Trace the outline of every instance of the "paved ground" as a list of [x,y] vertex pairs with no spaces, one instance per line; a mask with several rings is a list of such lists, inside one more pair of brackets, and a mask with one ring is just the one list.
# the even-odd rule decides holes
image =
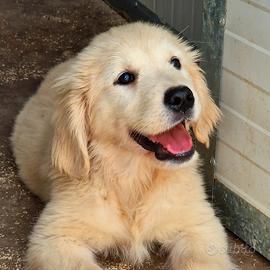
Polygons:
[[[29,96],[33,94],[47,70],[55,64],[71,56],[85,46],[91,37],[98,33],[107,29],[113,25],[124,23],[124,19],[114,12],[100,0],[1,0],[0,5],[0,125],[0,270],[7,270],[22,269],[23,261],[22,259],[26,248],[27,238],[43,206],[41,202],[27,191],[21,184],[17,176],[16,169],[10,150],[8,140],[15,116]],[[242,242],[231,236],[230,241],[231,252],[240,268],[244,270],[257,270],[270,269],[270,264],[258,255],[250,252],[248,248],[243,246]],[[146,263],[144,269],[154,270],[161,269],[165,259],[163,255],[157,253],[153,258],[153,263]],[[116,260],[106,259],[100,259],[107,269],[132,269],[131,267]]]

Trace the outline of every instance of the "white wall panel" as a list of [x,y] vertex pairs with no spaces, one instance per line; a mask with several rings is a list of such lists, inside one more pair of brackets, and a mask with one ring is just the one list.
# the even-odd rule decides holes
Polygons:
[[[226,28],[230,31],[268,50],[270,50],[270,45],[269,22],[269,13],[264,10],[256,8],[252,5],[248,4],[249,3],[243,1],[227,0],[227,10],[229,11],[227,14],[227,23]],[[270,7],[270,1],[268,0],[269,4]]]
[[265,215],[270,216],[270,198],[269,194],[270,186],[270,174],[262,170],[252,163],[247,160],[242,154],[237,152],[223,142],[224,141],[219,140],[217,146],[219,150],[217,154],[218,163],[217,164],[217,179],[244,199],[251,204],[257,209],[263,212]]
[[221,106],[224,116],[219,128],[217,148],[217,169],[216,173],[217,179],[230,189],[259,209],[265,214],[270,217],[270,124],[270,14],[270,1],[264,1],[228,0],[227,5],[227,21],[224,39],[223,74],[221,92]]
[[233,73],[223,68],[223,73],[221,85],[222,89],[221,94],[221,101],[225,104],[241,114],[269,132],[270,132],[270,95],[265,92],[264,90],[253,85],[249,82],[240,78]]

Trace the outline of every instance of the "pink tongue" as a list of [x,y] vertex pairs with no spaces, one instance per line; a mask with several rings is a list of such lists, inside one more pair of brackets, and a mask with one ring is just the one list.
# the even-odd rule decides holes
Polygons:
[[167,149],[170,153],[175,154],[183,153],[188,151],[191,150],[192,146],[193,145],[191,136],[182,124],[181,124],[168,131],[159,135],[153,135],[148,137],[154,142],[160,143],[163,147]]

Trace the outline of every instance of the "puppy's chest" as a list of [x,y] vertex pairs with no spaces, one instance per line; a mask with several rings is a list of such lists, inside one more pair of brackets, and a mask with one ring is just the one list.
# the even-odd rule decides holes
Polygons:
[[168,227],[167,225],[174,220],[179,205],[177,202],[176,190],[167,183],[155,183],[154,181],[148,186],[140,186],[142,187],[135,186],[127,192],[123,186],[119,187],[115,192],[115,196],[117,199],[117,205],[120,216],[120,221],[126,228],[129,234],[129,238],[134,242],[140,242],[158,240],[159,235],[164,235],[164,224]]
[[[152,169],[139,162],[134,162],[125,168],[117,166],[113,162],[106,166],[107,170],[103,174],[98,173],[98,177],[97,182],[104,182],[103,186],[110,195],[104,203],[109,215],[114,216],[113,220],[117,221],[118,225],[114,228],[125,228],[126,233],[125,238],[131,240],[131,242],[142,242],[148,239],[157,241],[158,235],[164,235],[164,227],[168,228],[172,225],[166,226],[174,222],[176,213],[179,213],[179,209],[182,191],[186,193],[181,187],[178,180],[175,182],[175,176],[171,174],[169,175],[165,172]],[[100,177],[104,178],[101,181]]]

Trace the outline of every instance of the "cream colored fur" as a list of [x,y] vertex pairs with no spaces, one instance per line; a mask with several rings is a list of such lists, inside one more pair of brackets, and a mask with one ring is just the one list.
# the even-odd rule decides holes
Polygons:
[[[167,110],[162,102],[164,91],[170,87],[185,84],[192,90],[195,98],[195,113],[191,124],[197,138],[208,146],[210,134],[219,117],[219,111],[211,99],[201,71],[196,63],[199,54],[164,28],[142,23],[134,23],[114,28],[98,36],[76,57],[52,69],[47,76],[35,95],[29,100],[17,118],[12,139],[12,143],[21,178],[31,191],[48,202],[32,233],[27,254],[27,270],[91,270],[102,269],[97,263],[94,254],[118,248],[126,258],[135,263],[143,261],[148,255],[148,247],[156,241],[168,250],[170,266],[174,270],[232,270],[233,266],[226,252],[227,244],[225,232],[206,199],[201,176],[197,169],[198,165],[197,154],[189,161],[181,165],[176,165],[156,160],[153,154],[143,149],[130,138],[129,131],[134,129],[145,134],[156,134],[171,127]],[[119,86],[114,83],[120,73],[128,69],[139,75],[135,83],[127,86]],[[173,56],[179,57],[182,67],[180,71],[173,68],[168,61]]]

